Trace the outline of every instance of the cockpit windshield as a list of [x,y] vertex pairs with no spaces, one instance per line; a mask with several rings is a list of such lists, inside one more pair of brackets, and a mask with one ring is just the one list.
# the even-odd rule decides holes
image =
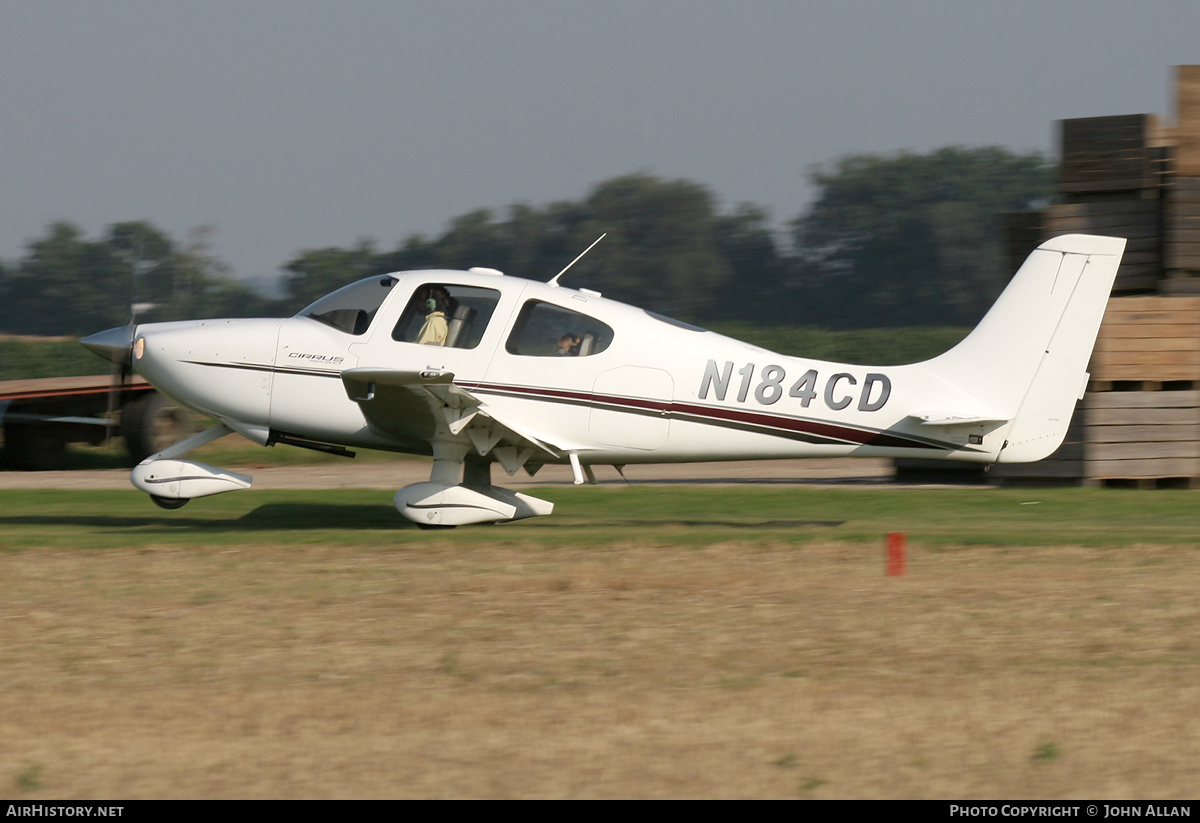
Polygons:
[[309,317],[348,334],[361,335],[368,329],[377,311],[397,280],[389,276],[378,276],[358,281],[335,291],[316,301],[300,312],[298,316]]

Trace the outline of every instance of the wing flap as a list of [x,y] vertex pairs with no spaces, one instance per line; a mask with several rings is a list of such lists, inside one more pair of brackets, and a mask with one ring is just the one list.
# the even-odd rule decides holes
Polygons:
[[370,413],[367,417],[395,416],[402,411],[379,408],[381,387],[403,390],[424,399],[435,416],[440,417],[451,435],[466,437],[476,452],[482,456],[493,454],[511,474],[529,461],[542,462],[546,459],[561,460],[565,453],[583,449],[563,442],[556,442],[524,425],[501,419],[489,408],[484,400],[455,382],[453,373],[434,370],[409,371],[372,368],[356,368],[342,372],[341,377],[348,396]]

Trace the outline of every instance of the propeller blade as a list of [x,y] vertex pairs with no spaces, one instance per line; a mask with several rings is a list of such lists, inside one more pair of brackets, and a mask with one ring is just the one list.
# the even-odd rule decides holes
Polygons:
[[106,421],[106,447],[110,447],[114,428],[116,424],[116,413],[119,407],[118,395],[124,387],[132,370],[132,349],[137,327],[131,323],[125,326],[115,328],[94,334],[81,340],[81,344],[94,353],[112,362],[111,382],[108,394]]

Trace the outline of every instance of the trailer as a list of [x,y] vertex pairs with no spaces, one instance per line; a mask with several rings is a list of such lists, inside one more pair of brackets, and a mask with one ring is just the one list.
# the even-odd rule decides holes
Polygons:
[[119,436],[134,464],[188,435],[194,427],[194,413],[157,392],[142,378],[135,376],[122,383],[115,383],[111,375],[0,381],[0,421],[3,425],[4,442],[10,467],[34,471],[65,469],[67,460],[66,448],[69,443],[99,444]]

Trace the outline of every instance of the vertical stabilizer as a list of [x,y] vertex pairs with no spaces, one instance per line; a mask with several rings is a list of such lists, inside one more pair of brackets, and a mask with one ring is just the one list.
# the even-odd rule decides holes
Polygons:
[[1076,403],[1087,382],[1086,370],[1126,242],[1123,238],[1066,234],[1043,243],[1029,257],[976,329],[955,348],[926,364],[933,373],[1003,419],[1013,420],[998,462],[1032,462],[1052,453],[1063,441]]

